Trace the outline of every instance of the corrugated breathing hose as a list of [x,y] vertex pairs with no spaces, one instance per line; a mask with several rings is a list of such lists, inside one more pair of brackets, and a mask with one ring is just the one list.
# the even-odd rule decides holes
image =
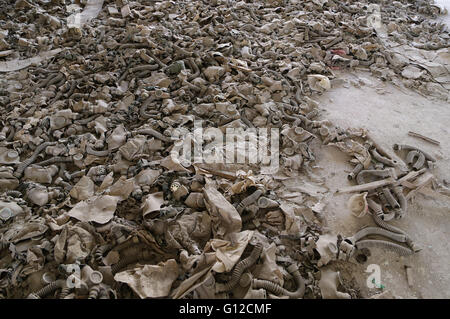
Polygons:
[[8,248],[9,244],[9,243],[1,241],[0,242],[0,251],[1,251]]
[[140,117],[147,120],[153,117],[153,114],[151,114],[146,112],[147,108],[152,102],[156,100],[154,95],[152,93],[142,104],[142,105],[140,109]]
[[391,207],[395,208],[399,208],[401,207],[400,205],[393,196],[389,188],[385,187],[381,189],[385,197],[391,206]]
[[31,299],[39,299],[44,297],[50,294],[60,288],[62,288],[66,287],[66,280],[64,280],[60,279],[50,283],[50,284],[35,292],[30,294],[28,298]]
[[413,151],[417,151],[423,154],[427,160],[434,162],[436,162],[436,159],[432,156],[425,152],[421,150],[416,147],[408,145],[393,144],[393,149],[398,151],[402,150]]
[[257,201],[260,196],[264,193],[264,190],[262,188],[258,188],[258,189],[248,196],[237,205],[237,211],[241,214],[245,207],[246,207],[252,204]]
[[393,189],[394,194],[395,194],[398,199],[401,209],[401,215],[398,217],[404,217],[406,213],[407,209],[407,202],[406,198],[403,193],[403,190],[401,186],[395,186]]
[[22,197],[22,193],[18,191],[12,190],[8,190],[10,191],[6,191],[5,194],[5,195],[15,197],[15,198]]
[[95,150],[91,145],[87,145],[86,148],[86,153],[92,155],[99,157],[105,157],[112,153],[108,150]]
[[100,285],[96,285],[92,287],[91,288],[89,291],[89,295],[88,299],[98,299],[99,294],[101,290],[101,289]]
[[103,263],[103,257],[106,251],[110,250],[112,247],[111,243],[106,245],[104,245],[97,248],[94,254],[95,259],[99,264]]
[[[417,170],[419,170],[425,163],[425,158],[424,154],[418,151],[413,151],[415,150],[408,152],[406,160],[408,164],[412,165],[413,168]],[[413,165],[413,163],[416,158],[418,158],[417,159]]]
[[415,252],[411,249],[394,243],[388,241],[380,240],[363,240],[356,243],[355,246],[359,249],[372,247],[385,248],[392,250],[402,256],[407,256],[412,254]]
[[156,130],[152,128],[144,128],[136,131],[137,134],[148,135],[150,135],[160,140],[168,143],[171,142],[171,138],[167,136],[164,135]]
[[222,286],[216,286],[218,287],[216,292],[219,293],[223,292],[227,292],[231,290],[236,286],[245,270],[253,265],[257,261],[260,256],[262,252],[263,247],[261,243],[256,244],[251,253],[248,257],[240,261],[235,267],[232,273],[231,280]]
[[381,213],[382,215],[382,209],[380,205],[379,205],[371,199],[367,199],[368,204],[370,208],[374,211],[372,215],[373,218],[376,224],[381,227],[392,232],[405,235],[406,236],[405,243],[415,252],[417,252],[421,250],[419,246],[418,248],[407,233],[400,229],[387,223],[381,219],[379,214]]
[[39,154],[43,151],[49,146],[57,145],[56,144],[56,142],[44,142],[38,146],[30,157],[25,160],[19,164],[15,172],[14,171],[14,176],[18,178],[21,178],[25,169],[34,162],[35,162]]
[[392,169],[386,169],[384,170],[363,170],[357,175],[356,180],[358,185],[364,184],[365,182],[364,180],[367,175],[372,175],[385,178],[390,177],[392,173],[391,170]]
[[362,170],[364,168],[362,164],[360,163],[358,163],[352,171],[352,172],[348,174],[348,180],[353,180]]
[[371,152],[373,157],[379,162],[389,166],[395,167],[397,163],[395,160],[391,160],[379,154],[377,150],[373,148]]
[[362,229],[356,233],[356,234],[349,238],[347,238],[353,242],[357,242],[361,239],[369,235],[377,235],[384,236],[395,241],[400,242],[406,242],[406,237],[408,237],[404,234],[395,233],[379,227],[367,227],[363,229]]
[[112,274],[114,275],[118,272],[125,267],[129,265],[137,262],[149,260],[151,255],[150,256],[149,252],[144,250],[136,254],[131,255],[120,259],[119,262],[112,266],[111,269]]
[[369,197],[367,200],[369,207],[373,210],[373,214],[372,215],[374,220],[377,225],[392,232],[407,235],[404,231],[383,221],[380,216],[384,213],[383,212],[381,206],[371,199]]
[[382,191],[382,190],[377,189],[377,194],[383,208],[387,208],[390,205],[387,200],[385,196]]
[[280,285],[267,280],[263,280],[255,279],[252,280],[252,289],[258,289],[262,288],[276,295],[282,295],[289,296],[289,298],[294,299],[303,298],[305,291],[305,281],[301,276],[299,270],[295,264],[291,264],[287,269],[290,274],[292,274],[297,285],[297,290],[292,292],[285,289]]
[[138,262],[139,258],[139,257],[135,255],[136,256],[130,256],[123,258],[117,263],[111,267],[111,271],[113,275],[114,275],[122,269],[128,265],[134,263]]
[[64,287],[63,287],[59,295],[59,299],[63,299],[69,295],[72,289],[72,288],[66,286]]

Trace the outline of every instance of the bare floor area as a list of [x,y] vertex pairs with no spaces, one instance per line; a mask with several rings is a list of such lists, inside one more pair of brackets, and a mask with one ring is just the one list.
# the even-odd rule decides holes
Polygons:
[[[391,145],[397,143],[416,145],[437,157],[437,166],[433,171],[438,180],[450,179],[450,112],[448,102],[430,99],[407,90],[403,90],[375,79],[368,74],[339,75],[347,80],[321,96],[319,100],[324,111],[324,117],[345,129],[359,127],[366,128],[376,141],[395,155]],[[448,242],[450,227],[450,198],[432,193],[424,194],[419,193],[409,204],[407,216],[401,220],[391,223],[405,230],[423,248],[420,252],[411,256],[403,257],[375,248],[371,249],[371,255],[365,264],[351,263],[332,265],[337,269],[341,268],[342,276],[349,280],[354,279],[363,297],[369,297],[384,290],[399,298],[450,298],[450,248]],[[361,218],[353,217],[346,205],[351,194],[334,195],[328,201],[325,213],[330,232],[350,236],[366,225],[374,225],[371,217],[367,215]],[[332,191],[339,187],[350,185],[346,177],[352,167],[348,162],[349,158],[333,147],[325,146],[317,150],[318,163],[329,187]],[[378,264],[381,269],[381,282],[385,289],[368,289],[366,283],[369,274],[365,272],[369,264]],[[440,147],[407,135],[408,131],[413,131],[440,141]],[[413,283],[412,287],[408,287],[405,266],[411,266]]]

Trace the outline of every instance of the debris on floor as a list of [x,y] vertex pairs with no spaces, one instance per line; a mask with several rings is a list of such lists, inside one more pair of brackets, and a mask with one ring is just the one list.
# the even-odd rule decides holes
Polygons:
[[[113,298],[357,298],[356,288],[344,282],[335,266],[338,262],[365,261],[373,248],[391,250],[402,256],[420,253],[420,240],[388,222],[408,217],[408,205],[418,192],[430,186],[444,195],[448,187],[431,173],[438,160],[426,150],[410,145],[394,144],[396,155],[380,146],[365,129],[342,129],[324,118],[316,98],[340,82],[335,70],[368,69],[375,77],[447,101],[450,87],[449,31],[444,24],[431,20],[446,11],[426,0],[373,3],[369,1],[244,1],[222,0],[200,1],[148,1],[108,0],[68,1],[6,0],[0,13],[0,262],[0,298],[108,299]],[[370,213],[375,225],[365,226],[349,238],[323,229],[324,200],[334,194],[317,172],[315,149],[328,145],[350,156],[354,168],[337,193],[355,193],[348,204],[349,212],[358,218]],[[230,156],[228,132],[235,132]],[[259,154],[246,152],[257,144]]]

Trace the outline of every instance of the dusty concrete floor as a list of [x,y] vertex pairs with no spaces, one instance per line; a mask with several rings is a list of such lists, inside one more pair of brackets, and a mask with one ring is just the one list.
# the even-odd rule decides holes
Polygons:
[[[403,143],[416,145],[430,152],[438,158],[437,167],[433,172],[439,180],[450,178],[450,106],[448,102],[425,97],[411,91],[398,88],[375,79],[369,74],[360,73],[356,75],[347,74],[339,76],[355,83],[364,83],[359,89],[351,84],[335,87],[320,98],[324,112],[324,116],[343,128],[360,127],[367,129],[380,144],[389,150],[394,143]],[[366,281],[369,274],[365,272],[368,265],[377,263],[381,268],[381,282],[390,295],[402,298],[450,298],[450,247],[449,243],[450,227],[450,198],[442,196],[432,197],[419,194],[409,203],[408,218],[391,223],[408,232],[424,250],[410,257],[400,257],[393,253],[375,249],[371,250],[372,255],[365,264],[354,263],[350,266],[344,263],[337,263],[333,268],[340,270],[343,278],[354,281],[361,290],[362,297],[369,297],[383,290],[367,288]],[[351,215],[346,205],[348,199],[351,195],[336,195],[330,198],[325,214],[330,232],[350,236],[365,225],[375,225],[369,215],[359,219]],[[347,156],[332,147],[325,147],[317,151],[319,165],[323,167],[328,186],[333,189],[348,184],[346,177],[350,167]],[[437,146],[406,135],[411,130],[439,140],[441,145]],[[412,266],[414,287],[408,287],[404,265]],[[450,0],[435,0],[437,4],[444,5],[450,12]],[[450,28],[450,13],[436,19],[445,22]]]
[[[376,141],[387,149],[391,149],[394,142],[415,145],[429,152],[437,157],[437,168],[432,171],[439,180],[445,179],[450,180],[450,108],[448,102],[431,99],[407,90],[402,90],[373,78],[369,73],[356,75],[344,74],[338,76],[356,82],[361,79],[366,83],[359,88],[351,84],[345,84],[333,88],[318,99],[324,111],[323,118],[329,119],[342,128],[361,127],[367,129]],[[367,288],[366,281],[369,273],[364,272],[369,264],[378,264],[381,268],[381,283],[394,295],[400,298],[450,298],[450,246],[448,242],[450,235],[450,198],[444,196],[432,197],[419,194],[409,204],[408,214],[403,220],[390,222],[407,231],[424,250],[409,257],[400,257],[394,253],[384,252],[377,248],[371,249],[371,256],[365,264],[337,263],[336,267],[341,270],[343,279],[353,279],[361,289],[361,297],[368,297],[382,290]],[[324,213],[331,232],[351,236],[365,225],[375,225],[369,215],[362,218],[353,217],[346,205],[350,194],[334,195],[330,198]],[[322,167],[322,174],[331,190],[349,185],[346,176],[352,167],[348,162],[349,158],[334,147],[326,146],[317,149],[318,165]],[[411,130],[441,141],[441,145],[437,146],[406,135]],[[408,287],[404,265],[412,266],[414,284],[412,288]]]
[[[435,3],[439,5],[444,6],[449,12],[450,10],[450,0],[435,0]],[[450,14],[446,14],[448,15],[443,15],[439,17],[438,16],[438,20],[443,21],[448,25],[450,25]]]

